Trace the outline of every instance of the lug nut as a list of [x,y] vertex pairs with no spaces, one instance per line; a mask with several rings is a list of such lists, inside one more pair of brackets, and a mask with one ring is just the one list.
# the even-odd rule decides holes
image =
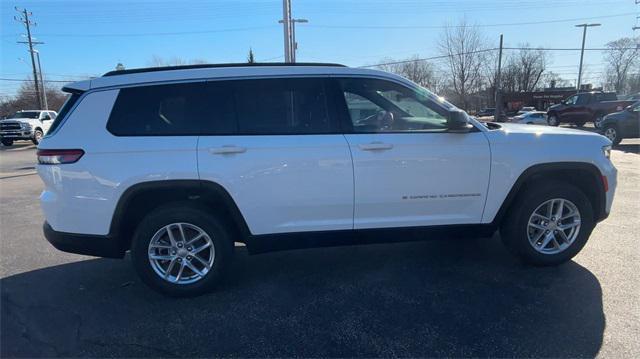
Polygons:
[[180,262],[183,260],[180,258],[178,258],[177,261]]
[[188,247],[187,249],[188,251],[192,251],[193,248],[192,247]]
[[177,247],[178,246],[180,248],[182,248],[182,243],[178,243]]

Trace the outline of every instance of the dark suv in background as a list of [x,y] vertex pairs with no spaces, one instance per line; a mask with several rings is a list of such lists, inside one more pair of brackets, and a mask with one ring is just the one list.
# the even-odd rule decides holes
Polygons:
[[640,137],[640,100],[632,105],[627,107],[622,111],[613,113],[605,116],[601,123],[602,133],[611,140],[614,145],[618,145],[623,138],[636,138]]
[[593,122],[596,128],[600,128],[601,123],[605,115],[622,110],[627,106],[632,105],[635,101],[623,100],[618,100],[617,95],[613,93],[598,92],[594,91],[581,93],[571,96],[566,99],[559,104],[551,106],[548,110],[547,115],[547,121],[550,126],[557,126],[562,123],[572,123],[579,127],[583,126],[586,122]]

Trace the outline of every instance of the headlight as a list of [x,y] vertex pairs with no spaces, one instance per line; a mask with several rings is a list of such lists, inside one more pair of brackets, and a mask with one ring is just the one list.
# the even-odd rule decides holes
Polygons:
[[610,157],[612,146],[610,145],[606,145],[608,146],[603,146],[602,149],[604,156],[608,159],[610,159]]
[[31,129],[31,125],[28,123],[21,123],[21,128],[25,130],[29,130]]

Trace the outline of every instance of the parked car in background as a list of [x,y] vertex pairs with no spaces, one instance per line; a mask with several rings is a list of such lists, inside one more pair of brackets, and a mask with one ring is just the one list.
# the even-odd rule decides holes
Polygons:
[[476,115],[478,117],[483,117],[494,116],[495,114],[495,108],[483,108],[485,109],[481,109]]
[[523,107],[517,112],[517,115],[521,115],[526,113],[529,112],[536,111],[535,107],[525,107],[527,106]]
[[31,140],[36,146],[47,132],[57,115],[57,111],[39,110],[24,110],[19,111],[3,120],[0,121],[0,142],[6,146],[11,146],[15,140]]
[[546,113],[542,111],[531,111],[520,115],[513,117],[510,122],[515,123],[528,124],[545,125],[547,124]]
[[69,84],[63,89],[72,94],[38,150],[38,172],[45,185],[40,199],[45,218],[44,237],[61,251],[120,258],[130,249],[132,262],[144,282],[162,293],[178,296],[198,295],[212,288],[230,266],[235,242],[244,242],[250,254],[289,248],[419,239],[437,236],[492,236],[498,229],[507,248],[525,262],[540,266],[555,265],[568,261],[583,248],[596,224],[606,218],[612,205],[618,174],[610,159],[611,142],[600,134],[561,128],[477,122],[451,104],[401,76],[380,71],[327,64],[204,65],[113,71],[99,78]]
[[620,143],[623,138],[640,138],[640,100],[632,105],[626,108],[622,111],[613,113],[605,116],[601,123],[602,129],[602,133],[616,145]]
[[604,116],[613,112],[620,111],[636,101],[624,100],[618,100],[616,93],[594,92],[584,92],[571,96],[560,103],[549,107],[547,114],[547,118],[549,126],[557,126],[563,123],[570,123],[580,127],[589,122],[593,122],[596,128],[600,128],[600,124]]

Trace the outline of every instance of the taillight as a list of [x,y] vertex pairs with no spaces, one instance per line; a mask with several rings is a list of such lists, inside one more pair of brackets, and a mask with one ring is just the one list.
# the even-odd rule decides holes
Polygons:
[[65,150],[38,150],[37,155],[39,164],[47,165],[64,164],[75,163],[84,155],[84,151],[79,149],[69,149]]

